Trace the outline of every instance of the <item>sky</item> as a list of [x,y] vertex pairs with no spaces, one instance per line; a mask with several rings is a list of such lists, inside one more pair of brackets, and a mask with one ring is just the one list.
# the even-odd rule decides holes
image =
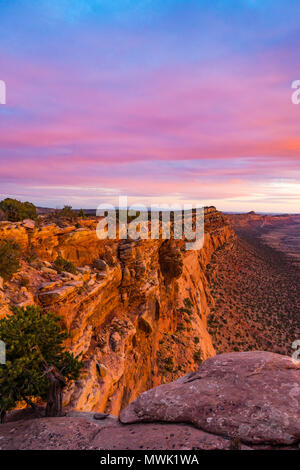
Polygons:
[[77,208],[94,208],[105,201],[117,204],[119,195],[126,195],[130,203],[152,204],[156,203],[191,203],[199,205],[213,205],[225,211],[300,212],[300,105],[293,105],[291,83],[300,77],[299,41],[300,0],[0,0],[0,80],[6,81],[7,105],[0,105],[0,198],[13,197],[23,201],[28,200],[43,207],[62,207],[65,203]]

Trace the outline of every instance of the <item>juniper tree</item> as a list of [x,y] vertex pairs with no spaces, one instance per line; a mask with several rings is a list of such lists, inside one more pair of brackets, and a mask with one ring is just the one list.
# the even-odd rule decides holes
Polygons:
[[21,255],[20,247],[17,243],[12,240],[2,239],[0,242],[0,276],[6,281],[10,279],[20,268],[20,253]]
[[12,315],[0,320],[0,338],[6,345],[6,364],[0,366],[0,408],[2,419],[7,411],[15,407],[18,401],[24,400],[29,405],[35,408],[33,400],[38,397],[47,402],[46,416],[62,416],[62,397],[63,389],[73,380],[78,379],[82,366],[82,362],[70,352],[64,350],[63,342],[68,338],[68,332],[62,328],[60,318],[48,313],[44,313],[37,305],[18,308],[12,308]]
[[0,202],[0,210],[4,213],[6,220],[15,222],[20,221],[26,219],[35,219],[37,215],[36,207],[31,203],[27,202],[21,203],[23,202],[11,198],[7,198]]

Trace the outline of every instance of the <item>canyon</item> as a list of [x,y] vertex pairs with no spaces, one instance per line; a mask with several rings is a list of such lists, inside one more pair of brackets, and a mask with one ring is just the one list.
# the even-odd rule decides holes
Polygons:
[[[279,227],[299,222],[289,216],[261,216],[253,213],[240,215],[224,215],[213,207],[205,208],[205,235],[203,248],[198,251],[186,251],[184,240],[99,240],[96,235],[97,218],[79,219],[76,224],[65,223],[59,224],[45,220],[41,224],[28,220],[16,223],[0,222],[0,238],[15,240],[22,248],[21,268],[8,282],[0,284],[0,318],[10,314],[10,306],[24,306],[34,304],[61,317],[63,325],[71,332],[65,346],[76,354],[80,354],[84,362],[84,374],[64,393],[64,405],[67,411],[90,412],[103,412],[116,416],[142,393],[152,388],[175,381],[189,373],[197,371],[203,362],[219,353],[260,349],[290,355],[292,342],[299,337],[300,327],[297,312],[299,308],[299,273],[295,265],[292,270],[288,256],[263,243],[258,227]],[[54,270],[54,261],[59,256],[76,265],[76,274]]]
[[[93,218],[78,221],[77,225],[48,223],[44,222],[39,226],[29,219],[19,223],[0,222],[0,238],[15,240],[22,248],[22,267],[0,291],[0,313],[1,317],[10,314],[10,305],[23,306],[34,304],[61,317],[63,324],[71,334],[65,346],[76,354],[81,354],[85,368],[81,378],[65,394],[65,406],[82,411],[97,411],[117,414],[142,392],[154,386],[171,381],[197,368],[202,361],[214,355],[215,351],[207,327],[208,304],[210,295],[205,269],[213,253],[221,246],[230,248],[235,238],[234,232],[222,213],[212,207],[205,210],[205,246],[199,251],[186,251],[184,240],[99,240],[96,235],[97,220]],[[59,255],[75,265],[77,269],[76,274],[55,271],[53,263]]]

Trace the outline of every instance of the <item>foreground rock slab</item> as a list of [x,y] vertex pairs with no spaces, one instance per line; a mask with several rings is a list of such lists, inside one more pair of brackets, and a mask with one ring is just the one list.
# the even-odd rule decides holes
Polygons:
[[99,431],[99,427],[85,418],[64,418],[45,418],[14,422],[1,425],[0,432],[0,450],[77,450],[88,449],[92,440]]
[[161,385],[142,394],[124,410],[120,414],[121,423],[156,422],[190,423],[204,431],[217,435],[241,439],[244,443],[282,445],[289,445],[296,444],[300,439],[300,366],[295,364],[290,357],[266,352],[255,351],[247,352],[222,354],[206,360],[197,372],[191,373],[172,383]]
[[143,449],[148,450],[193,450],[197,449],[204,450],[227,450],[231,447],[229,440],[219,436],[214,436],[188,425],[180,424],[136,424],[127,426],[120,424],[117,420],[93,421],[91,416],[77,417],[47,418],[13,422],[1,425],[0,430],[0,450],[124,450],[128,449],[133,450]]
[[[101,431],[95,438],[92,444],[92,449],[113,450],[230,450],[230,440],[204,432],[198,429],[188,425],[182,424],[141,423],[127,426],[120,425],[110,428],[104,427]],[[246,449],[246,446],[242,446],[241,450]]]

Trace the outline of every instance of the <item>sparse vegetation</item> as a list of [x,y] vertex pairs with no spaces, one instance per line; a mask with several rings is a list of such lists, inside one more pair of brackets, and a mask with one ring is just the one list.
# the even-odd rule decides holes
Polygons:
[[174,362],[172,357],[169,357],[164,360],[165,370],[169,371],[167,372],[172,372],[174,367]]
[[291,354],[291,345],[293,340],[298,338],[300,324],[298,312],[300,307],[299,299],[300,283],[299,269],[285,255],[262,243],[259,236],[255,231],[248,230],[239,232],[239,238],[229,251],[226,246],[213,255],[210,266],[207,266],[210,282],[211,292],[214,302],[210,304],[210,313],[208,317],[208,330],[211,336],[217,353],[233,351],[258,350],[265,350],[285,354]]
[[0,402],[1,417],[9,410],[15,407],[18,402],[23,400],[35,409],[34,399],[47,400],[46,416],[59,416],[62,412],[62,390],[73,380],[78,379],[82,366],[82,362],[70,352],[64,351],[63,343],[68,336],[67,331],[62,329],[59,318],[49,313],[43,313],[37,306],[30,306],[19,308],[12,308],[13,315],[0,320],[0,338],[6,343],[7,351],[6,365],[0,365],[0,387],[1,391]]
[[85,219],[86,217],[85,213],[84,213],[83,209],[80,209],[78,215],[79,218],[81,219]]
[[73,211],[71,206],[65,205],[61,211],[60,210],[60,214],[59,212],[60,217],[70,219],[72,220],[77,219],[77,213],[74,211]]
[[67,205],[66,205],[61,209],[57,209],[48,214],[45,218],[46,223],[47,222],[54,223],[60,227],[64,227],[70,223],[77,223],[78,217],[78,213],[74,210],[73,210],[71,206]]
[[200,365],[203,361],[202,354],[201,350],[198,350],[194,352],[193,357],[194,361],[198,363]]
[[0,275],[5,281],[10,280],[15,273],[20,269],[20,247],[16,242],[9,240],[3,239],[5,240],[0,240]]
[[190,298],[185,298],[184,300],[184,304],[187,309],[191,309],[193,306],[193,304]]
[[77,270],[74,264],[73,263],[66,260],[60,256],[58,256],[53,264],[53,268],[59,273],[64,272],[62,271],[68,272],[75,275],[77,272]]
[[180,314],[181,313],[185,313],[189,315],[192,315],[192,311],[190,309],[186,308],[183,308],[183,307],[179,309]]
[[16,222],[21,221],[25,219],[34,219],[37,217],[36,208],[32,203],[27,202],[23,203],[15,199],[7,198],[0,202],[0,208],[3,214],[5,219],[9,221]]

